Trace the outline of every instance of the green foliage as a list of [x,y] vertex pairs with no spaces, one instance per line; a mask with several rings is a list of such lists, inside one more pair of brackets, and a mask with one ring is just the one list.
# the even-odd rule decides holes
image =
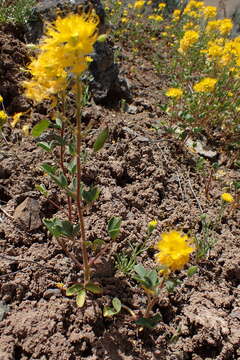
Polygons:
[[32,9],[36,3],[36,0],[11,0],[13,1],[5,0],[0,0],[0,23],[26,24],[28,21],[32,19],[33,15]]
[[162,315],[159,313],[158,313],[151,317],[145,318],[144,317],[137,320],[136,323],[138,325],[148,329],[153,329],[162,319]]
[[108,137],[109,133],[109,132],[108,128],[105,128],[98,136],[94,143],[93,148],[95,152],[96,152],[103,148],[104,145]]
[[46,119],[42,119],[39,123],[34,126],[32,130],[32,135],[33,137],[37,137],[41,135],[49,126],[50,125],[50,121]]
[[158,274],[156,270],[146,270],[142,265],[138,264],[139,265],[134,266],[134,270],[136,273],[137,274],[132,277],[141,284],[144,288],[145,289],[155,293],[157,290],[157,288],[160,283]]
[[43,222],[44,224],[52,235],[57,238],[61,236],[70,237],[72,238],[73,237],[79,234],[79,225],[73,224],[66,220],[61,220],[58,218],[55,218],[51,219],[43,219]]
[[135,265],[137,264],[137,256],[139,255],[147,249],[148,247],[145,246],[145,244],[137,245],[134,247],[130,242],[129,244],[131,251],[129,255],[125,253],[116,254],[116,268],[123,273],[128,275],[132,273]]
[[121,311],[121,306],[122,308],[121,302],[116,296],[112,301],[112,303],[113,307],[105,306],[104,307],[103,312],[103,316],[106,317],[111,317],[117,314]]
[[118,236],[120,233],[120,228],[122,220],[120,217],[112,217],[109,221],[107,230],[109,235],[112,240],[115,240]]
[[197,262],[201,259],[206,257],[209,252],[212,248],[216,242],[216,241],[213,237],[213,232],[214,224],[210,221],[208,221],[207,216],[206,214],[202,214],[200,218],[201,222],[201,233],[195,237],[196,250],[195,254]]

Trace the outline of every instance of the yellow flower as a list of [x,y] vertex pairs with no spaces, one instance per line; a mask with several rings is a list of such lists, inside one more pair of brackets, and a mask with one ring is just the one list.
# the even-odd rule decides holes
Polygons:
[[183,90],[179,88],[169,88],[166,93],[167,98],[168,97],[172,97],[178,99],[181,97],[182,97],[183,93]]
[[190,255],[195,249],[192,239],[188,238],[188,236],[177,231],[173,230],[167,233],[163,233],[160,240],[158,242],[155,247],[159,251],[155,256],[155,260],[162,265],[166,267],[169,271],[181,270],[189,260]]
[[144,6],[145,2],[146,1],[140,0],[139,0],[135,2],[133,6],[134,6],[135,9],[140,9]]
[[228,97],[232,97],[233,95],[233,94],[230,90],[227,94]]
[[22,83],[26,90],[24,95],[38,102],[45,98],[49,98],[53,95],[66,90],[68,83],[68,75],[71,74],[77,77],[88,68],[88,64],[90,59],[89,54],[93,52],[93,46],[98,37],[97,27],[99,22],[99,17],[93,12],[79,14],[70,14],[64,18],[58,17],[54,22],[47,25],[46,30],[46,34],[40,43],[39,50],[39,54],[37,58],[32,60],[28,68],[32,76],[31,80]]
[[217,84],[217,79],[214,79],[212,78],[207,77],[202,80],[194,85],[193,87],[194,91],[199,92],[213,92],[215,88],[216,82]]
[[153,220],[148,223],[148,229],[147,227],[148,231],[149,236],[157,226],[158,223],[157,220]]
[[3,101],[3,98],[0,94],[0,103],[4,102]]
[[127,23],[128,22],[128,18],[124,17],[121,19],[122,24],[123,23]]
[[158,5],[159,9],[162,9],[166,7],[166,3],[159,3]]
[[18,112],[20,113],[15,113],[13,116],[13,121],[11,123],[11,127],[14,128],[18,122],[19,122],[22,115],[24,115],[24,113],[22,112]]
[[148,15],[148,19],[158,21],[163,21],[163,17],[160,15],[150,15],[149,17]]
[[175,22],[179,21],[180,19],[181,11],[177,9],[175,10],[174,11],[172,15],[172,21]]
[[217,31],[222,35],[228,35],[231,31],[233,27],[233,23],[232,23],[231,19],[224,18],[226,19],[209,21],[206,27],[206,32],[208,33],[213,31]]
[[179,52],[183,54],[193,45],[198,41],[199,37],[199,33],[197,31],[191,30],[189,30],[185,32],[183,37],[180,41],[180,46],[178,50]]
[[5,111],[1,110],[0,113],[0,130],[4,124],[5,124],[8,117],[8,116]]
[[203,14],[206,18],[215,18],[217,15],[217,8],[214,6],[204,6],[202,10]]
[[226,202],[229,202],[230,203],[234,201],[234,200],[233,196],[229,193],[225,193],[221,194],[221,199]]

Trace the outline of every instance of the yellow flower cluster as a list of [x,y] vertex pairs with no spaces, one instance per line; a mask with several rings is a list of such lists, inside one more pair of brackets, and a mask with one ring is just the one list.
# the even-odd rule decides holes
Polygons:
[[166,96],[169,97],[175,98],[178,99],[181,97],[182,97],[183,93],[183,90],[179,88],[169,88],[166,93]]
[[180,41],[180,46],[178,50],[181,54],[183,54],[193,45],[197,42],[199,38],[199,34],[197,31],[191,30],[187,30],[184,34],[183,38]]
[[5,111],[1,110],[0,111],[0,130],[5,123],[6,123],[8,116]]
[[134,8],[136,9],[140,9],[144,6],[145,2],[144,0],[139,0],[134,3]]
[[172,21],[174,22],[178,22],[180,19],[181,11],[177,9],[175,10],[174,11],[172,15]]
[[155,14],[148,16],[148,19],[158,21],[163,21],[163,17],[160,15],[153,15]]
[[216,82],[217,84],[217,79],[209,78],[211,77],[207,77],[205,78],[199,82],[195,84],[193,88],[195,92],[204,92],[202,93],[209,92],[213,92],[215,88]]
[[32,80],[22,83],[26,90],[25,92],[26,96],[38,102],[55,94],[65,90],[67,86],[69,73],[77,77],[88,68],[88,64],[91,59],[88,55],[93,51],[93,46],[98,37],[97,27],[100,20],[95,13],[91,13],[71,14],[64,18],[58,17],[54,22],[47,25],[45,37],[42,40],[39,47],[39,54],[37,58],[32,60],[28,68],[32,76]]
[[188,236],[177,231],[173,230],[169,232],[162,234],[161,238],[155,247],[159,252],[155,255],[155,259],[159,264],[164,266],[170,271],[181,270],[189,260],[190,255],[195,249],[193,242]]
[[227,36],[231,31],[233,27],[233,24],[231,20],[226,18],[225,19],[213,20],[208,22],[206,28],[206,32],[209,33],[214,32],[218,32],[222,35]]
[[226,202],[229,202],[230,203],[234,201],[234,200],[233,196],[229,193],[225,193],[221,194],[221,199]]

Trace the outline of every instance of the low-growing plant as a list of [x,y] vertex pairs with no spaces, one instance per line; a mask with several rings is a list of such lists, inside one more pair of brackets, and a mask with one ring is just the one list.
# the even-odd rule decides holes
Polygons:
[[[55,121],[51,122],[45,118],[32,128],[32,135],[38,137],[51,126],[52,132],[51,141],[41,141],[37,144],[55,159],[42,164],[41,168],[66,196],[67,209],[63,209],[64,215],[63,219],[58,217],[43,220],[44,224],[66,254],[73,260],[75,264],[83,273],[83,281],[77,282],[65,289],[67,296],[76,296],[76,301],[79,308],[84,305],[87,291],[96,294],[102,293],[102,287],[92,281],[93,266],[97,260],[110,246],[110,242],[102,239],[88,240],[85,227],[85,218],[86,212],[100,194],[100,190],[95,184],[85,185],[83,181],[83,166],[87,159],[101,150],[107,140],[109,131],[107,127],[103,127],[94,141],[92,150],[87,153],[83,141],[91,129],[91,124],[83,129],[82,120],[82,110],[88,99],[87,89],[82,80],[82,76],[91,61],[89,54],[93,51],[93,46],[96,41],[102,40],[103,36],[98,37],[98,26],[99,20],[94,11],[86,13],[82,11],[82,14],[70,14],[65,17],[59,17],[52,23],[47,25],[45,35],[42,39],[38,48],[38,55],[28,66],[29,73],[33,76],[30,80],[24,82],[25,95],[36,102],[40,102],[45,99],[52,101],[52,107],[56,109]],[[113,217],[108,222],[107,232],[110,239],[115,240],[120,232],[121,218]],[[76,112],[70,119],[67,115],[68,107],[71,100],[69,96],[75,100]],[[50,195],[44,184],[38,184],[37,188],[47,199]],[[81,249],[81,257],[70,250],[73,244],[77,248]],[[59,207],[54,200],[50,199],[54,206]]]

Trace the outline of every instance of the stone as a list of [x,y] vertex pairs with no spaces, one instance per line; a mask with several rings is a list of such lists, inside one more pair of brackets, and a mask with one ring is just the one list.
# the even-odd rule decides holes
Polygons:
[[[90,90],[94,100],[97,104],[113,102],[123,99],[130,100],[131,96],[127,81],[123,78],[119,76],[119,70],[118,65],[114,63],[114,52],[112,44],[107,40],[104,42],[97,42],[94,47],[93,60],[89,68],[93,78],[90,82]],[[37,43],[43,34],[44,32],[44,21],[53,21],[56,17],[56,13],[60,10],[64,15],[71,12],[77,13],[80,6],[87,10],[91,7],[93,7],[100,19],[99,33],[103,34],[107,31],[105,23],[105,12],[100,0],[43,0],[36,5],[33,10],[33,20],[26,25],[25,41],[28,43]]]
[[38,201],[34,199],[27,197],[21,204],[16,207],[14,214],[14,219],[28,230],[32,231],[38,229],[42,224],[42,222],[40,216],[40,207]]

